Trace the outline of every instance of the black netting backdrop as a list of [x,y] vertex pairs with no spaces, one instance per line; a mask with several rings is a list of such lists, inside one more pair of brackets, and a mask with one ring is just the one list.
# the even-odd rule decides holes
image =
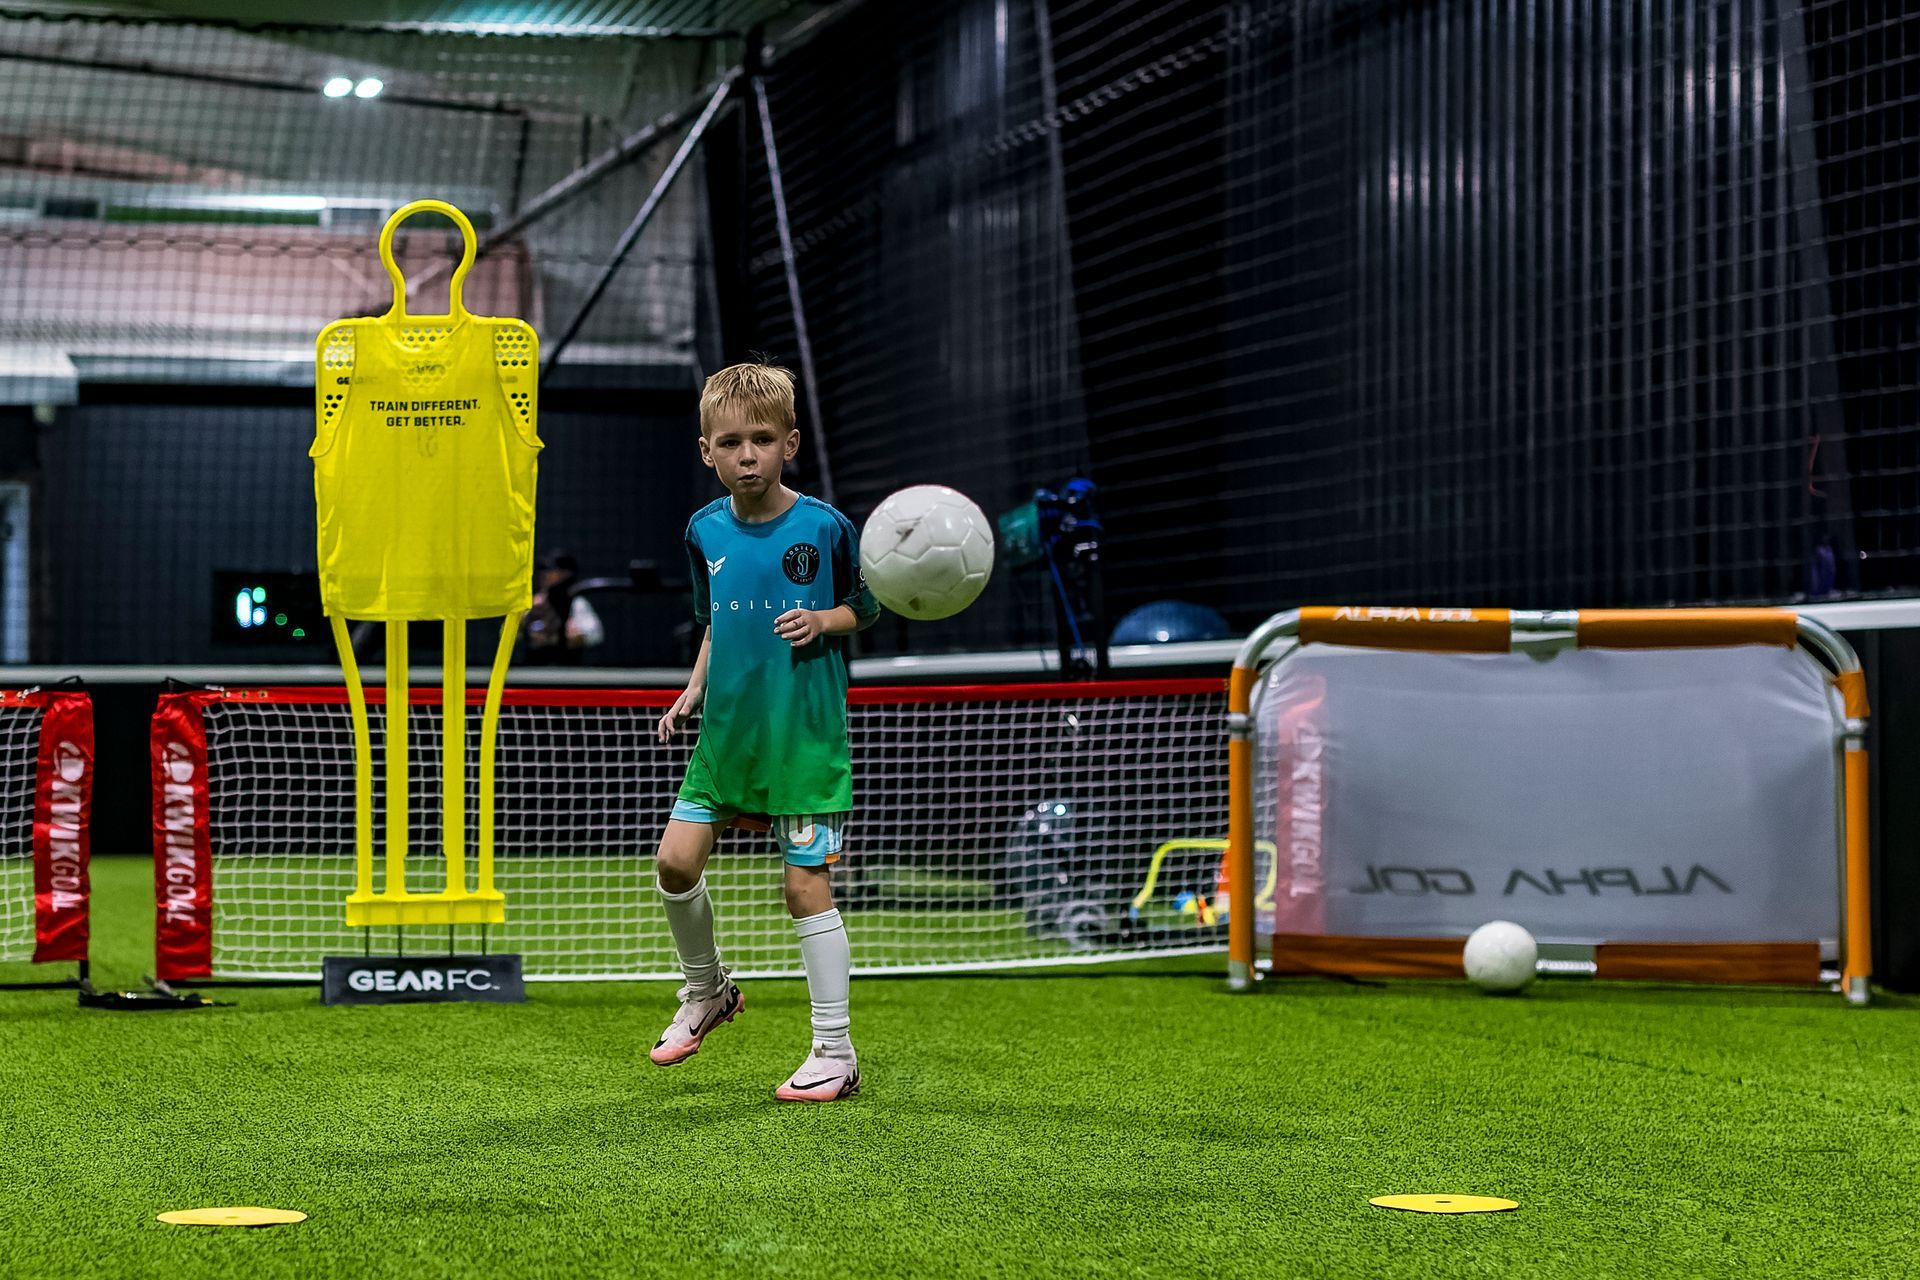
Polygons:
[[[888,490],[927,479],[956,484],[996,515],[1075,472],[1101,485],[1111,616],[1156,597],[1198,600],[1244,625],[1286,605],[1331,599],[1593,605],[1873,595],[1920,584],[1920,16],[1870,0],[1712,0],[1698,4],[1196,0],[955,0],[858,6],[816,40],[775,56],[767,75],[837,500],[858,521]],[[421,195],[459,203],[486,233],[506,226],[665,112],[683,110],[741,56],[744,40],[498,35],[41,15],[0,7],[0,600],[6,656],[71,661],[208,659],[211,568],[311,569],[301,437],[313,334],[329,320],[386,306],[373,240],[390,210]],[[713,489],[690,458],[691,392],[703,367],[756,349],[798,359],[758,115],[745,92],[667,200],[546,386],[550,476],[540,532],[599,574],[651,556],[676,575],[674,532]],[[586,183],[481,260],[466,287],[473,309],[526,316],[550,343],[568,327],[678,140],[666,141]],[[986,603],[951,623],[878,628],[868,650],[1047,643],[1049,583],[1028,568],[999,573]],[[623,601],[601,660],[671,660],[685,607],[671,592]],[[457,246],[444,225],[404,232],[399,255],[410,275],[445,267]],[[322,95],[332,79],[381,81],[378,97]],[[809,447],[800,483],[823,487]]]
[[[839,498],[856,519],[899,483],[944,479],[998,512],[1077,468],[1101,484],[1113,610],[1168,595],[1217,606],[1242,625],[1292,603],[1339,600],[1605,605],[1860,595],[1920,586],[1920,449],[1915,294],[1920,255],[1920,19],[1879,3],[1330,3],[1013,0],[936,6],[867,6],[837,34],[774,64],[768,86]],[[738,138],[738,209],[747,243],[730,267],[750,292],[742,332],[783,355],[795,346],[757,125]],[[981,642],[1042,631],[1039,584],[1015,575],[992,607],[948,624],[943,639]]]

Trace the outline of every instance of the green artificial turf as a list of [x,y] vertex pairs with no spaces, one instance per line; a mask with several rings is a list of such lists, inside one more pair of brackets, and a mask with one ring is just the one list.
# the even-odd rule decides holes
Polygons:
[[[0,1273],[9,1276],[890,1276],[1894,1276],[1920,1267],[1914,1198],[1920,1183],[1920,1001],[1890,997],[1863,1011],[1825,995],[1545,983],[1521,999],[1484,998],[1462,984],[1275,983],[1254,997],[1229,997],[1211,972],[1143,973],[1135,969],[1067,975],[857,980],[853,1022],[868,1088],[852,1103],[783,1107],[770,1094],[806,1049],[806,993],[799,982],[750,983],[745,1013],[682,1068],[654,1069],[644,1052],[672,1010],[669,983],[540,986],[526,1005],[322,1008],[308,989],[227,991],[235,1007],[172,1015],[78,1011],[69,992],[0,992]],[[146,966],[151,934],[144,862],[98,859],[95,956],[102,981],[128,986]],[[257,1231],[162,1226],[155,1212],[226,1203],[299,1208],[307,1223]],[[1419,1217],[1368,1207],[1369,1196],[1406,1192],[1488,1193],[1520,1201],[1518,1213]]]

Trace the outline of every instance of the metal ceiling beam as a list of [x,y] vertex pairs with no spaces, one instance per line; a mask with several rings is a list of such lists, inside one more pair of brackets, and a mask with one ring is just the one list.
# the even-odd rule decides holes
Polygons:
[[[557,210],[610,173],[630,163],[687,122],[746,73],[745,64],[736,64],[680,107],[636,131],[533,197],[519,214],[480,238],[476,251],[476,261]],[[869,0],[843,0],[807,18],[784,37],[777,46],[768,44],[759,50],[761,67],[768,65],[775,56],[799,49],[831,28],[838,21],[866,4]],[[445,259],[407,283],[408,299],[450,274],[455,263]],[[384,296],[370,300],[362,310],[370,314],[383,310],[389,300]]]
[[[0,49],[0,60],[89,71],[101,71],[286,94],[296,94],[310,98],[319,96],[319,86],[310,80],[296,81],[278,80],[241,76],[198,68],[175,68],[157,63],[24,52]],[[382,91],[375,104],[423,107],[447,111],[525,117],[529,114],[522,108],[499,104],[483,104]]]
[[781,36],[777,42],[765,44],[759,52],[760,68],[771,68],[780,57],[797,52],[856,11],[867,6],[870,0],[838,0],[840,1],[807,17]]
[[[736,65],[680,107],[643,126],[531,198],[519,214],[480,237],[475,254],[476,261],[551,214],[609,174],[638,158],[663,138],[674,133],[707,104],[717,91],[730,86],[742,72]],[[451,260],[444,260],[407,282],[408,299],[450,274],[456,264]],[[384,295],[367,303],[366,312],[381,311],[390,300]]]
[[623,233],[569,326],[553,346],[546,358],[544,375],[551,377],[562,355],[577,335],[681,171],[733,90],[743,72],[737,67],[720,77],[701,113],[691,126],[676,152]]
[[531,22],[462,22],[457,20],[324,22],[287,19],[195,16],[162,10],[115,8],[72,8],[51,12],[0,3],[0,18],[27,19],[50,23],[77,22],[131,26],[185,26],[259,35],[287,35],[388,34],[476,36],[483,35],[532,36],[573,39],[627,39],[696,42],[739,37],[746,26],[665,26],[656,24]]

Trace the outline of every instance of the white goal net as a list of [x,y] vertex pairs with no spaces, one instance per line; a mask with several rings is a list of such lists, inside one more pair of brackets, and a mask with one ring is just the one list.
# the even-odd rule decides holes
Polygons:
[[88,831],[93,751],[92,712],[88,695],[70,690],[0,690],[0,962],[85,962],[87,955],[89,922]]
[[33,958],[36,939],[34,823],[36,771],[42,712],[36,705],[0,705],[0,961],[27,961]]
[[[497,737],[496,882],[507,898],[505,925],[356,929],[345,925],[344,901],[354,887],[352,731],[343,690],[280,688],[166,694],[153,724],[162,977],[313,978],[327,954],[521,953],[529,979],[675,977],[678,969],[654,879],[653,856],[694,736],[661,746],[653,728],[675,691],[508,690]],[[1221,949],[1225,920],[1213,906],[1227,806],[1223,681],[1161,680],[1065,685],[855,689],[850,713],[856,807],[834,880],[860,972],[977,969]],[[766,834],[729,832],[708,870],[723,956],[739,975],[799,973],[798,952],[782,897],[779,855]],[[436,690],[410,709],[410,890],[434,890],[445,876],[439,841],[440,732]],[[469,814],[477,812],[479,715],[469,714]],[[383,767],[375,767],[375,865],[381,865]],[[370,705],[376,761],[382,753],[382,708]]]

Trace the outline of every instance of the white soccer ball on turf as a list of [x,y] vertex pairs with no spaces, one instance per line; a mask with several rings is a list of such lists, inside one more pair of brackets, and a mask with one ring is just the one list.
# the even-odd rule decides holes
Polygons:
[[955,615],[977,599],[991,575],[994,556],[993,528],[980,508],[963,493],[946,486],[925,483],[900,490],[883,500],[867,519],[860,538],[860,563],[870,590],[885,608],[913,620],[935,620]]
[[1482,989],[1491,992],[1511,992],[1523,989],[1535,979],[1538,956],[1538,946],[1533,936],[1520,925],[1505,921],[1495,921],[1480,926],[1469,937],[1465,945],[1464,966],[1468,978]]

